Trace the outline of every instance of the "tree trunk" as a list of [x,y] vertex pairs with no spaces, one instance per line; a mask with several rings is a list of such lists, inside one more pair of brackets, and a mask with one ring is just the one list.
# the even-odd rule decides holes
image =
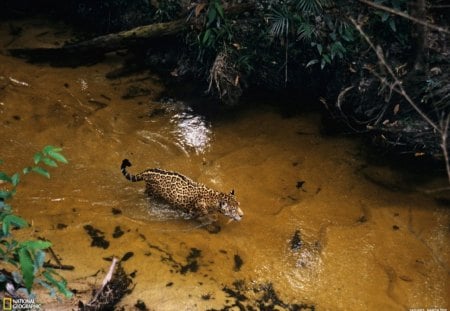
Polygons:
[[118,33],[109,34],[93,38],[93,39],[63,46],[58,48],[27,48],[9,49],[9,52],[14,56],[27,58],[32,61],[50,61],[62,56],[70,56],[78,58],[86,58],[86,55],[92,54],[90,58],[97,57],[105,53],[125,48],[145,42],[148,43],[150,39],[155,39],[176,34],[183,30],[186,22],[182,19],[177,20],[165,23],[159,23],[137,27],[130,30],[123,31]]

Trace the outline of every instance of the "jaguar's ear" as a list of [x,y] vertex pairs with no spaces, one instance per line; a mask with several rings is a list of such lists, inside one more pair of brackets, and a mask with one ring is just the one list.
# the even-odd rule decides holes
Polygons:
[[235,192],[233,188],[230,192],[231,193],[229,194],[234,196],[235,194]]

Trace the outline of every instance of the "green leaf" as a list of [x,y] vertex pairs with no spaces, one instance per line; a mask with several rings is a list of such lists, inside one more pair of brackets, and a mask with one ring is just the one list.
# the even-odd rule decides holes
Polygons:
[[47,154],[51,157],[57,161],[62,163],[67,164],[68,162],[68,161],[63,155],[56,151],[51,151]]
[[30,253],[28,249],[24,248],[20,248],[18,252],[19,257],[20,267],[22,274],[25,286],[27,288],[28,292],[31,292],[31,288],[34,280],[34,267],[32,258]]
[[45,258],[46,254],[44,251],[40,250],[39,250],[35,253],[34,270],[35,272],[40,271],[38,270],[42,268],[45,261]]
[[27,241],[20,243],[21,248],[22,247],[26,247],[27,249],[38,250],[46,249],[52,246],[51,242],[47,241],[39,240],[29,240],[31,241]]
[[306,64],[305,68],[307,68],[319,62],[317,59],[313,59],[311,60]]
[[222,6],[217,0],[215,3],[215,8],[217,12],[222,19],[226,19],[224,17],[224,11]]
[[49,271],[45,271],[43,274],[46,279],[54,286],[58,288],[58,290],[68,298],[71,298],[73,295],[73,293],[67,288],[65,280],[58,281],[53,277]]
[[322,55],[323,48],[321,44],[317,44],[317,49],[320,55]]
[[203,36],[202,43],[204,46],[205,44],[208,40],[211,34],[211,29],[207,29],[204,34]]
[[17,228],[23,228],[28,226],[28,224],[25,220],[20,217],[15,215],[10,214],[6,216],[5,216],[2,221],[2,232],[4,236],[8,236],[9,234],[9,229],[11,225],[12,225]]
[[62,151],[62,148],[49,145],[47,146],[45,146],[42,151],[44,155],[48,155],[52,152],[58,152]]
[[31,172],[32,171],[32,167],[25,167],[22,172],[24,173],[22,174],[27,174]]
[[50,173],[45,169],[41,167],[36,166],[31,169],[32,171],[48,178],[50,178]]
[[41,279],[37,279],[36,282],[48,290],[49,292],[50,297],[54,298],[56,295],[55,289],[49,284],[43,280]]
[[217,12],[215,8],[210,8],[208,11],[208,21],[207,25],[209,26],[213,24],[216,20],[217,16]]
[[19,173],[15,173],[11,178],[11,182],[14,187],[15,187],[19,184],[20,180],[20,176]]
[[53,160],[49,158],[43,158],[43,160],[44,164],[45,164],[51,167],[56,167],[58,166],[56,162]]
[[5,200],[10,198],[16,193],[16,189],[14,189],[10,191],[4,190],[0,190],[0,198]]
[[34,161],[34,164],[38,164],[41,160],[43,158],[43,154],[40,152],[36,153],[35,153],[33,157]]
[[331,60],[329,56],[326,54],[325,54],[322,56],[326,63],[331,64]]
[[0,172],[0,180],[2,180],[7,182],[12,183],[12,180],[10,176],[3,172]]
[[395,32],[397,31],[395,21],[392,19],[390,19],[388,23],[389,23],[390,28]]
[[381,16],[382,23],[383,22],[385,22],[389,17],[390,16],[389,13],[385,12],[383,12]]

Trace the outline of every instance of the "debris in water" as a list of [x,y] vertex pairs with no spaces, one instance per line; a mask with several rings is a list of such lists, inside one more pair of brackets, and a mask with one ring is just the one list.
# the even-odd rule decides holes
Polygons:
[[149,310],[146,306],[145,302],[143,302],[143,301],[139,299],[134,306],[137,310],[142,311],[149,311]]
[[303,244],[302,239],[301,241],[300,231],[298,230],[296,230],[290,242],[291,248],[292,251],[296,251],[300,250]]
[[[225,300],[226,305],[224,305],[222,309],[209,309],[218,311],[233,310],[295,310],[314,311],[316,307],[312,304],[300,303],[287,303],[280,299],[272,284],[271,283],[265,284],[256,284],[251,288],[247,288],[243,280],[238,280],[232,283],[233,287],[228,287],[226,286],[222,289],[230,299]],[[251,292],[249,296],[246,296],[247,292]],[[256,294],[256,297],[251,299],[248,297],[254,297]]]
[[101,311],[114,310],[117,303],[127,294],[131,292],[129,288],[132,282],[131,278],[126,274],[117,258],[114,258],[109,270],[104,280],[100,289],[96,291],[91,300],[85,304],[81,301],[79,301],[79,311]]
[[86,225],[83,227],[90,237],[92,238],[91,247],[98,247],[106,249],[109,247],[109,241],[107,241],[104,237],[104,233],[98,229],[95,228],[91,225]]
[[112,238],[117,238],[121,237],[124,233],[124,231],[119,227],[121,226],[116,226],[114,230],[114,232],[112,236],[114,237]]
[[134,254],[134,253],[130,251],[130,252],[125,253],[123,257],[122,257],[120,261],[122,262],[126,261],[135,255]]
[[61,230],[66,228],[67,226],[67,225],[62,223],[58,223],[56,227],[58,230]]
[[122,214],[122,211],[121,210],[116,208],[112,208],[112,214],[115,215]]
[[306,181],[300,180],[298,182],[297,180],[296,187],[297,189],[301,189],[304,193],[305,192],[307,191],[303,188],[303,184],[304,185]]
[[197,260],[201,255],[201,250],[195,248],[191,248],[191,252],[189,254],[186,258],[188,264],[181,266],[180,274],[185,274],[190,271],[193,272],[197,272],[199,267]]
[[237,254],[235,254],[234,257],[234,268],[233,270],[237,272],[238,270],[239,272],[243,264],[243,261],[241,257]]

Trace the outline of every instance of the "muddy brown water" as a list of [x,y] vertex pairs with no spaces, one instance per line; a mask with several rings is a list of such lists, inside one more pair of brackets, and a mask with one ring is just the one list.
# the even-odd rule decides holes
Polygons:
[[[62,272],[71,285],[89,277],[100,285],[104,274],[110,263],[103,258],[114,256],[120,258],[131,251],[132,256],[122,264],[128,273],[134,272],[134,290],[120,303],[131,311],[139,298],[152,310],[197,310],[252,307],[275,305],[280,309],[297,306],[314,307],[318,310],[404,310],[410,308],[448,308],[450,291],[449,209],[419,191],[400,191],[388,184],[402,184],[402,175],[384,166],[374,167],[367,163],[359,143],[347,138],[320,136],[319,117],[313,112],[285,119],[267,105],[210,121],[191,111],[185,103],[177,101],[161,103],[154,101],[164,89],[158,77],[147,73],[114,80],[105,79],[105,74],[120,65],[120,60],[113,55],[95,66],[72,68],[55,68],[45,65],[32,65],[3,53],[0,57],[0,137],[2,169],[11,173],[31,163],[33,153],[50,144],[63,147],[69,163],[51,171],[51,180],[32,175],[25,177],[12,204],[15,211],[31,223],[33,227],[21,234],[26,237],[44,237],[53,241],[53,248],[64,264],[75,266],[75,270]],[[145,198],[142,183],[130,183],[120,174],[119,166],[124,157],[132,162],[131,172],[157,167],[174,170],[221,191],[235,190],[245,215],[242,221],[228,224],[226,218],[220,217],[221,232],[211,235],[194,221],[181,219],[167,208],[153,204]],[[10,35],[8,24],[0,24],[0,38],[3,46],[16,47],[35,45],[50,46],[63,42],[61,26],[35,20],[21,22],[22,34],[15,39]],[[92,240],[85,230],[87,224],[101,231],[108,245],[91,246]],[[128,99],[121,98],[133,86],[146,90],[147,95]],[[387,187],[373,182],[377,176],[386,181]]]

